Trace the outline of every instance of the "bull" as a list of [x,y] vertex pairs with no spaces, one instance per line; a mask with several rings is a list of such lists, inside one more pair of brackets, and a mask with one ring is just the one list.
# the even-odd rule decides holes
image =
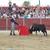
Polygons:
[[37,36],[37,31],[41,32],[39,31],[43,32],[44,36],[47,36],[46,26],[43,24],[34,24],[30,27],[29,31],[31,34],[34,30],[35,31]]

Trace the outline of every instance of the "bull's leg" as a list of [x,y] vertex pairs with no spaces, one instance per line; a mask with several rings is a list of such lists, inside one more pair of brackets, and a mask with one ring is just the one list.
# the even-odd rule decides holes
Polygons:
[[43,31],[42,31],[44,35],[45,37],[45,32]]
[[43,32],[44,34],[45,37],[45,32]]
[[37,32],[36,30],[36,34],[37,36]]
[[43,31],[44,36],[47,36],[47,31]]
[[47,36],[47,31],[45,31],[45,36]]
[[29,30],[30,34],[32,34],[32,30]]

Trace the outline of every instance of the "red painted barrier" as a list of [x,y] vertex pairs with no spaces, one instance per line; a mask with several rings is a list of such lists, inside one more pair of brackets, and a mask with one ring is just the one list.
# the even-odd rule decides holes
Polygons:
[[[25,25],[29,28],[31,25],[35,23],[40,24],[40,19],[26,19],[25,21]],[[48,19],[44,18],[46,19],[41,19],[41,24],[46,24],[44,25],[48,28],[46,29],[50,29],[50,19]],[[5,28],[6,30],[6,20],[4,19],[0,19],[0,29],[4,30]],[[16,21],[21,25],[23,25],[23,18],[22,20],[21,18]],[[8,20],[7,24],[8,23],[7,27],[8,27],[9,30],[11,27],[11,23],[9,19]],[[18,26],[16,24],[16,29],[18,29]]]
[[5,28],[6,26],[6,20],[4,19],[0,19],[0,29],[3,30],[7,28]]

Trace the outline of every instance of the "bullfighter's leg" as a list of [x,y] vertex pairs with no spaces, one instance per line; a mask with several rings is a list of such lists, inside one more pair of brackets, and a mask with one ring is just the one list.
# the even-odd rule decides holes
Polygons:
[[15,35],[15,24],[13,22],[12,32],[13,30],[13,35]]
[[11,24],[11,30],[10,35],[12,35],[12,32],[14,36],[15,34],[15,27],[13,21]]
[[12,31],[11,30],[10,35],[12,35]]

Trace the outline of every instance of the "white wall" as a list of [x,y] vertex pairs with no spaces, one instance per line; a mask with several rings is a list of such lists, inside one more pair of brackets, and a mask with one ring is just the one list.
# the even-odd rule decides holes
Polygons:
[[[41,1],[41,6],[45,6],[50,5],[50,0],[41,0],[39,1]],[[24,1],[26,1],[26,0],[15,0],[11,0],[12,2],[18,4],[16,5],[21,6],[22,5]],[[8,4],[9,0],[0,0],[0,6],[8,6]],[[37,5],[39,2],[38,3],[39,0],[27,0],[27,1],[30,1],[31,5]]]

